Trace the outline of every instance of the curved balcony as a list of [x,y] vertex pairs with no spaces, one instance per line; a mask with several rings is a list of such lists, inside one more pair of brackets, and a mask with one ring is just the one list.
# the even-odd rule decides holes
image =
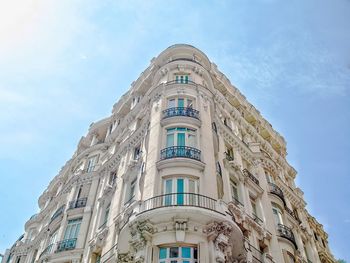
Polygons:
[[73,238],[71,239],[66,239],[57,243],[57,246],[56,253],[59,252],[70,250],[71,250],[75,249],[77,240],[77,238]]
[[269,183],[269,189],[270,193],[275,195],[277,196],[283,201],[284,205],[286,205],[283,192],[282,191],[278,186],[273,183]]
[[194,109],[190,107],[172,107],[174,108],[169,108],[165,110],[163,110],[163,119],[178,116],[192,117],[191,118],[199,119],[199,111]]
[[174,158],[187,158],[196,160],[201,161],[201,151],[195,148],[187,146],[172,146],[161,150],[160,159],[163,160]]
[[295,247],[296,250],[297,248],[297,247],[294,235],[291,229],[285,225],[279,224],[277,226],[277,232],[279,236],[284,238],[292,242]]
[[189,206],[202,208],[214,211],[218,211],[217,206],[217,201],[209,197],[203,195],[192,193],[169,193],[171,194],[166,194],[154,197],[144,201],[141,208],[141,212],[143,212],[155,209],[164,207],[183,206]]

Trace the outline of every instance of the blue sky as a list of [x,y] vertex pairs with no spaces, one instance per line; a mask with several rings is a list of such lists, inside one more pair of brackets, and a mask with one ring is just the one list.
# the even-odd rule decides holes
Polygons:
[[113,105],[145,68],[149,65],[149,61],[170,45],[177,43],[189,43],[201,49],[279,132],[284,136],[287,142],[288,160],[298,171],[297,183],[304,191],[309,211],[322,223],[329,234],[330,246],[336,257],[350,261],[348,253],[350,236],[350,193],[349,189],[350,139],[350,6],[350,0],[301,0],[283,1],[279,0],[185,1],[122,1],[75,0],[45,1],[5,0],[0,2],[0,204],[3,212],[0,218],[0,253],[12,244],[23,232],[24,223],[37,211],[37,199],[62,166],[72,155],[81,136],[86,133],[90,123],[109,115]]

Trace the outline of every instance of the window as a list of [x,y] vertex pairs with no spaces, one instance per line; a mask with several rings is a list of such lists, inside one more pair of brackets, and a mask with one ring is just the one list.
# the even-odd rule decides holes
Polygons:
[[280,209],[280,208],[273,204],[272,209],[274,218],[276,225],[281,224],[283,224],[282,213]]
[[57,240],[57,235],[58,231],[56,230],[50,237],[49,241],[49,245],[53,245]]
[[171,128],[167,129],[166,144],[167,147],[178,146],[185,146],[196,147],[197,143],[196,142],[196,130],[188,128],[180,127],[176,127],[178,128]]
[[168,99],[167,108],[173,108],[178,107],[183,108],[187,107],[188,108],[193,108],[193,100],[189,98],[181,97],[177,98],[170,98]]
[[188,204],[195,205],[197,200],[198,184],[197,180],[190,178],[180,178],[177,177],[173,178],[164,180],[164,205],[175,205],[173,204],[181,205]]
[[238,194],[238,190],[237,183],[231,180],[230,183],[231,192],[231,196],[233,201],[239,201]]
[[257,215],[257,211],[256,202],[252,197],[250,200],[251,201],[252,211],[253,215]]
[[160,247],[159,250],[159,263],[197,263],[198,261],[198,251],[197,247],[183,246],[174,246],[172,247]]
[[226,153],[225,151],[226,157],[229,161],[233,161],[234,159],[234,153],[232,147],[226,147]]
[[76,219],[68,220],[68,222],[64,236],[64,240],[77,238],[79,232],[82,219],[83,218],[80,218]]
[[178,83],[186,83],[186,85],[189,81],[189,75],[187,74],[183,74],[181,75],[175,75],[175,82]]
[[117,178],[117,176],[116,172],[111,172],[110,175],[109,179],[109,183],[111,186],[115,185]]
[[92,156],[94,157],[90,157],[88,160],[87,167],[87,172],[92,172],[94,170],[97,159],[97,156]]
[[134,160],[138,160],[140,158],[141,154],[141,148],[142,147],[138,146],[136,148],[135,146],[133,157]]
[[268,183],[274,183],[274,179],[268,171],[265,171],[265,175]]
[[218,173],[221,177],[222,175],[222,171],[220,163],[217,161],[216,164],[216,169],[217,175]]
[[136,187],[136,183],[137,179],[134,179],[130,184],[128,193],[126,197],[126,201],[125,204],[129,203],[134,200]]
[[104,218],[104,220],[102,226],[106,225],[107,224],[108,216],[109,218],[110,208],[110,202],[105,209]]

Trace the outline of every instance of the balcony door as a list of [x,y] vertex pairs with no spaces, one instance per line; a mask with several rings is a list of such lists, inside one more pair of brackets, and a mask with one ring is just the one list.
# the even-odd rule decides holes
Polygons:
[[64,240],[73,239],[77,238],[80,228],[81,222],[81,218],[76,219],[70,220],[69,220],[67,225],[64,237]]
[[172,178],[164,180],[164,205],[168,206],[171,205],[195,205],[196,201],[196,193],[198,193],[198,185],[196,180],[187,178]]

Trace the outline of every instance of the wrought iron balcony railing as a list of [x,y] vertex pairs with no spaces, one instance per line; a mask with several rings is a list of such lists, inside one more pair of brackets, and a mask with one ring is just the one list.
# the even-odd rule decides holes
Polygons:
[[296,249],[297,249],[297,247],[294,235],[291,229],[285,225],[279,224],[277,226],[277,231],[280,237],[286,238],[288,240],[292,242]]
[[282,191],[278,186],[273,183],[269,183],[269,189],[270,193],[271,193],[277,196],[283,201],[283,202],[285,206],[285,201],[283,192]]
[[86,197],[84,198],[80,198],[73,201],[69,202],[69,209],[73,209],[78,208],[85,207],[87,202],[87,198]]
[[244,169],[243,172],[243,174],[252,180],[255,184],[259,185],[259,180],[250,172],[246,169]]
[[151,210],[164,207],[185,206],[199,207],[210,210],[217,211],[216,206],[217,201],[209,197],[203,195],[192,193],[169,193],[171,194],[166,194],[154,197],[144,201],[141,208],[142,212]]
[[200,161],[201,159],[201,151],[195,148],[187,146],[172,146],[161,150],[161,157],[160,155],[161,160],[173,158],[178,158],[178,157],[194,159]]
[[57,243],[57,246],[56,253],[59,252],[65,251],[67,250],[71,250],[75,249],[77,240],[77,238],[74,238],[70,239],[66,239]]
[[58,217],[63,214],[65,207],[65,205],[62,205],[61,207],[57,209],[55,213],[53,214],[51,218],[51,222],[53,221]]
[[169,108],[163,111],[163,119],[176,116],[180,116],[191,117],[197,119],[199,119],[199,111],[196,110],[190,107],[172,107],[174,108]]

